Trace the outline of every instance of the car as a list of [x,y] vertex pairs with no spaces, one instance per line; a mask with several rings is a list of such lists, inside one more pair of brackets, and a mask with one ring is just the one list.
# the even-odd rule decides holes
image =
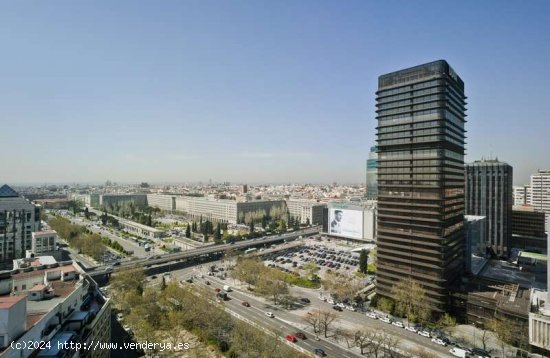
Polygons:
[[123,318],[123,314],[122,313],[118,313],[116,316],[116,320],[120,322]]
[[293,343],[297,341],[296,337],[292,335],[288,335],[284,338],[288,341],[290,342],[294,342]]
[[440,345],[445,346],[447,345],[442,339],[434,337],[434,338],[431,339],[432,342],[437,344]]
[[243,301],[242,304],[242,305],[246,307],[250,307],[250,305],[247,301]]
[[431,337],[431,335],[429,331],[424,330],[420,331],[420,329],[417,333],[418,335],[429,338]]
[[219,288],[215,288],[215,292],[219,292],[222,290]]
[[372,312],[368,312],[367,311],[366,316],[374,319],[378,319],[378,315],[376,313]]
[[300,301],[304,303],[310,303],[310,300],[309,299],[304,297],[305,298],[301,298]]
[[391,324],[392,320],[391,322],[390,318],[386,317],[380,317],[379,320],[385,323]]
[[184,280],[189,283],[193,283],[193,279],[189,278],[189,279]]
[[472,354],[480,358],[490,358],[490,356],[488,352],[482,349],[478,348],[474,348],[472,351]]
[[335,304],[335,303],[333,299],[327,299],[327,301],[326,302],[330,304]]
[[207,285],[210,285],[210,282],[209,281],[205,281],[206,286]]
[[303,340],[307,339],[306,335],[304,333],[300,332],[297,332],[293,335],[296,337]]
[[344,307],[346,308],[344,309],[354,312],[356,311],[356,308],[352,306],[349,305]]
[[418,329],[414,326],[409,326],[405,327],[406,330],[411,332],[416,333],[418,332]]
[[391,323],[393,324],[392,325],[402,328],[404,328],[404,324],[400,321],[395,321]]
[[337,303],[336,305],[341,308],[343,309],[347,307],[346,306],[344,303]]
[[319,296],[319,299],[323,301],[327,301],[327,298],[323,296]]
[[131,330],[130,326],[126,325],[124,325],[123,328],[126,332],[130,332]]
[[319,348],[315,348],[317,349],[314,349],[314,353],[316,356],[320,356],[322,357],[326,356],[326,353],[324,352],[325,351]]
[[343,310],[342,308],[336,305],[332,306],[333,309],[337,311],[342,312]]
[[274,318],[274,314],[271,312],[265,312],[265,315],[270,318]]

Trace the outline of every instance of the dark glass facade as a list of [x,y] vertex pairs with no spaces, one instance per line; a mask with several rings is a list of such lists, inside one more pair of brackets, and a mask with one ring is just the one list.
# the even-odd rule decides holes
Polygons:
[[441,60],[380,76],[377,97],[378,195],[378,245],[377,294],[391,298],[391,287],[402,278],[410,277],[426,289],[429,306],[436,312],[443,312],[449,304],[449,292],[464,271],[464,141],[465,107],[464,84],[446,61]]

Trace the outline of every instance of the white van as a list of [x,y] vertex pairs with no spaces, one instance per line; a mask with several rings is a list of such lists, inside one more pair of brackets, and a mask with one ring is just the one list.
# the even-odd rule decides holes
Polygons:
[[230,286],[226,285],[224,285],[223,288],[223,290],[227,292],[231,292],[232,291]]
[[468,352],[466,350],[455,347],[449,350],[449,352],[454,356],[464,358],[468,356]]

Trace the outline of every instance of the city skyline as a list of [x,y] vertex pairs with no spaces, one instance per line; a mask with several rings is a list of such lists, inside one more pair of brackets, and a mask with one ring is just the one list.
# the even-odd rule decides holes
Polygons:
[[[0,141],[8,151],[0,160],[0,183],[36,183],[133,182],[202,182],[295,183],[365,183],[364,164],[375,141],[375,94],[378,75],[413,64],[446,59],[467,83],[467,163],[486,157],[497,157],[514,167],[514,184],[528,184],[531,173],[550,167],[550,161],[544,154],[550,151],[543,103],[550,93],[543,81],[550,73],[545,61],[550,52],[545,36],[549,27],[544,16],[550,5],[542,1],[523,4],[489,2],[477,4],[474,12],[470,5],[427,2],[420,12],[417,4],[343,3],[323,2],[323,7],[291,2],[243,2],[221,5],[212,2],[147,4],[143,2],[98,2],[86,5],[60,1],[30,6],[18,3],[0,5],[1,38],[6,54],[0,60],[0,116],[4,129],[0,134]],[[438,28],[438,34],[430,33],[430,27]]]

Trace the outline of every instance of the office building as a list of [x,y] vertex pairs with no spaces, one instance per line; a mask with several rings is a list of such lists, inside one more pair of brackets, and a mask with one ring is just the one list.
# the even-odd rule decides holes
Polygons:
[[176,210],[176,195],[152,194],[147,194],[147,205],[153,207],[168,211],[172,211]]
[[323,221],[323,210],[327,204],[318,202],[316,200],[300,199],[295,199],[291,198],[286,200],[285,201],[286,205],[290,216],[299,219],[300,223],[304,224],[308,223],[314,225],[321,225]]
[[366,198],[370,200],[376,200],[378,191],[377,180],[378,167],[378,163],[377,159],[378,159],[377,147],[373,146],[370,150],[369,159],[367,160],[366,177]]
[[0,269],[11,268],[12,260],[26,257],[26,251],[32,249],[32,233],[40,229],[40,208],[34,205],[20,195],[7,185],[3,185],[0,190]]
[[495,160],[481,160],[465,165],[466,173],[465,213],[468,215],[476,215],[485,216],[487,221],[487,226],[488,244],[497,256],[506,258],[509,254],[509,242],[511,237],[512,211],[513,202],[512,195],[513,170],[511,166],[506,163]]
[[465,106],[464,83],[446,61],[441,60],[379,76],[377,95],[378,205],[377,233],[378,237],[377,295],[392,297],[392,286],[402,279],[409,278],[418,283],[426,290],[427,302],[435,313],[445,312],[450,303],[450,290],[455,287],[464,270],[464,140]]
[[[93,350],[77,352],[69,347],[60,347],[57,343],[66,339],[79,343],[89,345],[93,342],[110,342],[111,322],[111,301],[97,289],[97,284],[84,274],[83,270],[71,261],[59,262],[48,256],[16,260],[13,270],[0,273],[0,336],[0,358],[49,357],[73,357],[82,356],[84,352],[86,357],[110,357],[109,350]],[[22,349],[24,342],[44,342],[43,344]]]
[[57,232],[53,230],[46,230],[42,231],[37,231],[32,233],[32,244],[31,249],[33,254],[37,256],[39,255],[50,254],[57,250],[57,246],[58,236]]
[[536,174],[531,174],[531,181],[530,185],[531,189],[531,200],[527,203],[532,206],[537,210],[545,212],[546,214],[550,214],[550,170],[539,170]]
[[531,206],[522,205],[520,206],[513,206],[512,215],[512,239],[510,247],[540,253],[546,253],[547,242],[545,230],[545,213],[535,209]]
[[531,199],[531,189],[530,185],[525,185],[521,186],[514,186],[513,189],[513,205],[530,205]]
[[485,261],[487,244],[486,223],[486,217],[480,216],[464,215],[465,225],[464,224],[465,239],[465,267],[467,272],[470,273],[477,274],[479,268],[480,270]]

